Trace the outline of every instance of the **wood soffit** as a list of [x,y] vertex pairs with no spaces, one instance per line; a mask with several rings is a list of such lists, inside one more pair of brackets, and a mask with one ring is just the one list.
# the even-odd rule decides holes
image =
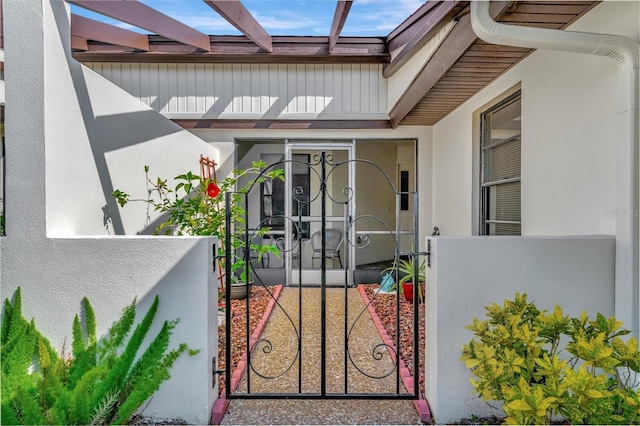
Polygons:
[[[408,125],[433,125],[443,118],[513,66],[530,54],[534,50],[522,48],[489,44],[477,38],[453,61],[437,59],[435,54],[424,68],[433,63],[433,68],[443,68],[442,75],[428,87],[416,88],[414,83],[398,103],[406,101],[408,92],[414,91],[413,103],[405,115],[390,116],[394,128],[399,124]],[[558,29],[564,29],[598,4],[600,1],[577,1],[567,0],[547,1],[535,0],[513,2],[503,10],[496,20],[507,24]],[[453,30],[439,47],[438,51],[446,52],[455,49],[456,42],[465,35],[453,36]],[[418,100],[414,102],[416,90],[422,90]],[[464,31],[468,35],[472,31],[470,27]],[[462,13],[468,13],[468,6]]]
[[[353,0],[337,0],[333,23],[328,36],[270,36],[250,14],[239,0],[203,0],[244,34],[240,36],[205,35],[137,1],[97,0],[66,0],[72,3],[148,30],[156,34],[135,36],[125,30],[109,25],[91,27],[89,20],[73,16],[71,26],[73,56],[81,62],[196,63],[380,63],[385,64],[384,77],[390,76],[451,19],[458,22],[389,113],[390,121],[367,121],[352,121],[296,121],[173,120],[186,128],[384,128],[400,125],[433,125],[529,54],[532,50],[505,46],[490,45],[476,38],[469,22],[469,1],[448,1],[428,0],[386,37],[341,37],[340,32],[349,12]],[[516,1],[491,2],[497,21],[515,25],[563,29],[597,5],[599,1],[575,0],[520,0]],[[390,52],[401,49],[392,61]]]

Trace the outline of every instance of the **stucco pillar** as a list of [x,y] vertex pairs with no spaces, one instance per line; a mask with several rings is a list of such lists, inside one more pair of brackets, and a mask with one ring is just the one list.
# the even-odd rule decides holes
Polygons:
[[[6,86],[6,133],[5,142],[6,168],[5,200],[7,235],[20,235],[27,239],[46,233],[45,156],[45,96],[46,54],[45,35],[50,24],[45,17],[42,0],[19,1],[9,0],[3,2],[3,16],[5,44],[5,81],[10,82]],[[64,6],[64,2],[60,1],[60,5]]]

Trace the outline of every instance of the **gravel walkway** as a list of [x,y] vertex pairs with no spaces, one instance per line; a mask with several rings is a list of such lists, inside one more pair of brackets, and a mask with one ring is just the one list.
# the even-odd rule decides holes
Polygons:
[[[221,424],[422,424],[411,401],[331,400],[232,400]],[[250,376],[252,393],[294,393],[298,391],[297,333],[298,325],[298,288],[284,288],[279,299],[280,306],[276,306],[262,336],[263,340],[251,356],[254,370],[265,376],[280,376],[274,380],[265,380],[252,371]],[[383,342],[368,312],[364,308],[364,304],[356,289],[348,289],[349,327],[355,322],[349,338],[349,348],[352,359],[359,369],[370,375],[382,375],[394,371],[392,360],[385,346],[375,347]],[[320,288],[304,288],[302,312],[302,393],[320,393]],[[344,289],[328,288],[326,295],[327,317],[327,393],[344,393],[344,314],[345,310]],[[359,372],[352,363],[347,362],[349,393],[395,393],[395,372],[385,379],[371,379]],[[238,388],[238,393],[247,392],[246,372]],[[371,355],[377,350],[381,356],[375,358]],[[401,385],[401,392],[407,391]]]

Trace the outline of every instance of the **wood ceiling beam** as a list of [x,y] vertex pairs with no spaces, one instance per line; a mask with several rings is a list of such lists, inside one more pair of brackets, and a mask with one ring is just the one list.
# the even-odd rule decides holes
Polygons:
[[[391,110],[389,114],[393,128],[397,127],[400,123],[420,101],[435,85],[440,79],[455,63],[475,41],[477,37],[471,26],[470,14],[462,17],[427,63],[406,90]],[[495,19],[507,9],[511,2],[507,1],[497,1],[491,3],[490,14]]]
[[208,36],[160,12],[136,0],[67,0],[67,2],[75,5],[110,17],[161,35],[173,40],[178,41],[187,45],[196,47],[204,51],[210,51],[210,45]]
[[353,0],[338,0],[336,7],[330,32],[329,39],[329,53],[333,53],[332,52],[337,42],[344,25],[353,2]]
[[272,52],[272,38],[266,31],[257,21],[239,0],[205,0],[203,1],[213,9],[243,34],[264,50],[268,52]]
[[171,120],[185,129],[387,129],[391,128],[391,124],[389,120],[268,120],[264,119],[260,120],[204,119],[175,119]]
[[435,7],[431,9],[427,15],[427,19],[421,24],[419,30],[415,32],[413,36],[400,52],[396,55],[388,66],[383,70],[383,75],[386,79],[391,76],[399,69],[420,49],[432,38],[434,34],[442,28],[452,17],[454,8],[458,3],[458,1],[442,1]]
[[74,50],[79,50],[86,51],[88,48],[87,39],[82,37],[72,35],[71,36],[71,48]]
[[160,63],[165,62],[230,63],[271,63],[275,64],[298,63],[368,63],[373,64],[388,63],[390,58],[383,38],[340,37],[340,50],[330,54],[328,50],[328,37],[301,37],[279,36],[273,37],[273,52],[268,54],[245,36],[210,36],[211,52],[198,51],[197,49],[157,35],[149,35],[150,51],[146,52],[126,50],[122,47],[89,40],[87,51],[72,53],[75,59],[82,62],[117,62]]
[[87,39],[105,42],[116,45],[129,47],[145,51],[149,51],[149,45],[148,36],[121,28],[77,15],[71,13],[71,35],[85,39],[85,51],[87,44]]

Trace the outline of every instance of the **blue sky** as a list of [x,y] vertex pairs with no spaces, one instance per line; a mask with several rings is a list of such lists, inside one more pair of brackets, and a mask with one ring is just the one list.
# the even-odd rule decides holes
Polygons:
[[[242,0],[244,5],[267,31],[270,35],[310,35],[327,36],[329,33],[337,0]],[[346,36],[386,36],[412,13],[423,4],[425,0],[355,0],[349,14],[341,35]],[[142,2],[206,34],[213,35],[237,35],[238,31],[201,0],[139,0]],[[140,31],[134,27],[116,20],[93,13],[72,5],[71,12],[125,28]]]

